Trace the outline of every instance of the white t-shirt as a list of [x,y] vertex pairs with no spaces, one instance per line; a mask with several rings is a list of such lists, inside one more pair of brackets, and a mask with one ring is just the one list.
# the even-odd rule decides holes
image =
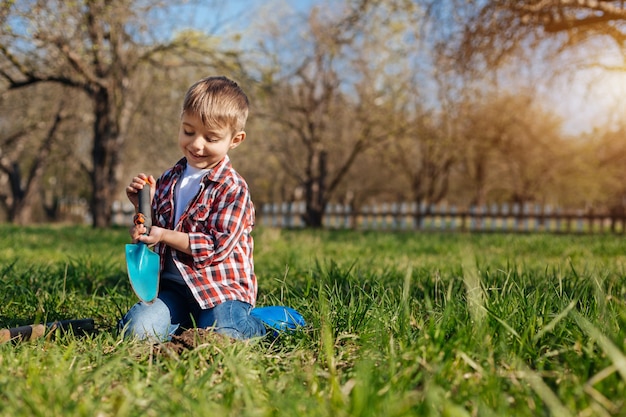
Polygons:
[[174,198],[175,204],[175,213],[174,224],[176,225],[189,204],[199,191],[201,181],[204,176],[209,170],[207,169],[198,169],[187,165],[181,178],[176,185]]

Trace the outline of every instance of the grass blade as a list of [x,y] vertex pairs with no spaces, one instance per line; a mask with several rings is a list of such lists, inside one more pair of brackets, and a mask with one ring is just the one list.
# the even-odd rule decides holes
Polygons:
[[536,342],[547,333],[551,332],[560,321],[567,316],[572,309],[576,306],[577,300],[573,300],[561,313],[559,313],[556,317],[540,330],[536,334],[533,338],[533,342],[537,343]]
[[626,381],[626,357],[615,344],[582,315],[575,311],[572,314],[578,325],[590,338],[594,340],[613,362],[613,364],[616,368],[622,379]]
[[559,417],[573,417],[573,414],[565,407],[557,396],[543,380],[539,374],[524,365],[522,361],[518,361],[518,366],[522,370],[516,373],[516,377],[525,380],[536,394],[539,396],[549,409],[552,416]]

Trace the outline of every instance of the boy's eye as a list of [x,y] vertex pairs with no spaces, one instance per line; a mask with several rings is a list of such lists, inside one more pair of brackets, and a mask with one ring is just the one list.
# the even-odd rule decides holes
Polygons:
[[184,134],[188,136],[193,136],[194,134],[194,132],[190,131],[184,130]]

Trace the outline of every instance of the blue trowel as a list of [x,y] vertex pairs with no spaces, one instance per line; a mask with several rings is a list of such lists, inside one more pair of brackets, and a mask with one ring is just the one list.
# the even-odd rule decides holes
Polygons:
[[[133,290],[140,300],[146,303],[151,303],[155,301],[158,296],[160,260],[159,255],[153,251],[144,242],[137,242],[136,244],[126,244],[126,258],[128,275]],[[143,223],[147,230],[147,235],[152,224],[151,214],[150,189],[149,185],[138,191],[139,200],[138,213],[134,220],[136,224]]]

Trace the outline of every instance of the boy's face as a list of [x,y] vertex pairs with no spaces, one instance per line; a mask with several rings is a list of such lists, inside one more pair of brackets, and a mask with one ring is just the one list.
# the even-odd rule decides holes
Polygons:
[[194,114],[190,114],[184,113],[181,120],[181,125],[179,133],[179,145],[189,165],[197,169],[208,169],[213,167],[219,163],[226,155],[230,149],[237,147],[245,138],[246,134],[242,131],[237,133],[233,136],[232,131],[229,127],[225,127],[218,129],[207,129],[203,124],[200,118]]

